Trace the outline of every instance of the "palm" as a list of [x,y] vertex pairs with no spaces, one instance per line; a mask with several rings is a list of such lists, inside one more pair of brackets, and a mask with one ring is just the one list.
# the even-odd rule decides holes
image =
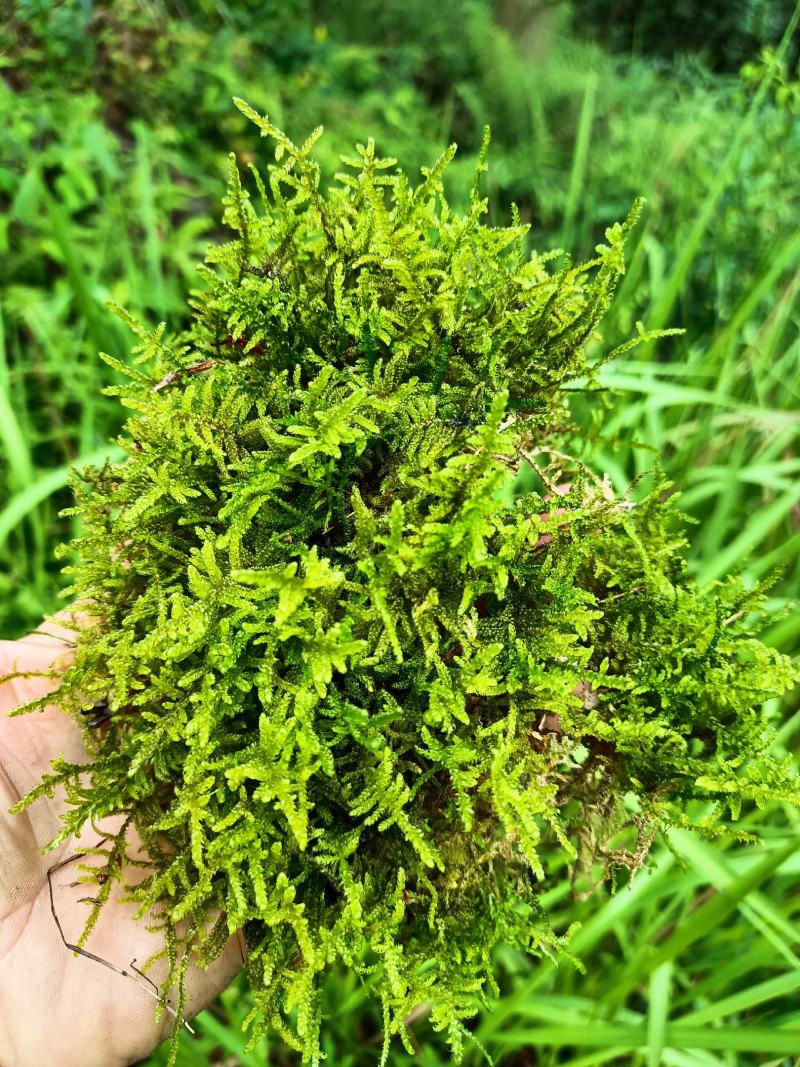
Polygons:
[[[58,850],[43,857],[41,850],[58,829],[63,800],[41,798],[22,815],[9,815],[7,809],[39,781],[59,752],[73,763],[87,758],[79,727],[57,708],[12,718],[4,713],[49,691],[52,680],[33,677],[0,684],[0,1063],[5,1067],[29,1067],[50,1062],[66,1067],[116,1067],[142,1058],[165,1037],[173,1022],[167,1014],[156,1024],[153,999],[135,982],[65,948],[51,910],[48,870],[96,841],[93,836],[65,842]],[[86,946],[95,955],[126,970],[134,959],[142,962],[162,946],[158,936],[133,918],[134,907],[122,903],[116,885]],[[58,667],[70,650],[64,640],[36,633],[18,642],[0,642],[0,673],[47,671]],[[67,942],[77,942],[87,917],[87,905],[79,900],[92,890],[83,884],[73,884],[80,874],[70,862],[51,874],[55,907]],[[242,960],[239,942],[232,938],[222,955],[208,971],[190,970],[187,985],[190,1012],[197,1012],[231,980]],[[50,624],[47,632],[69,638],[71,632]]]

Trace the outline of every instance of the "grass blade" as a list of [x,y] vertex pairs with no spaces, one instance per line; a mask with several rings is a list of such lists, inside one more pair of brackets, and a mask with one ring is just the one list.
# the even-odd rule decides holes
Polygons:
[[0,548],[4,544],[9,535],[20,522],[39,504],[60,489],[67,485],[73,467],[94,466],[100,464],[107,459],[115,460],[122,457],[122,451],[116,447],[106,446],[80,458],[72,465],[65,465],[43,473],[34,481],[12,497],[0,512]]

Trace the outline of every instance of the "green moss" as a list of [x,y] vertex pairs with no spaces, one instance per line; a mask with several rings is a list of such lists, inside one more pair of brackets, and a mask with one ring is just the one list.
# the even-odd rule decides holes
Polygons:
[[301,148],[240,102],[277,150],[266,186],[255,171],[256,209],[232,161],[224,219],[237,236],[210,254],[191,332],[174,340],[130,322],[140,338],[136,370],[115,362],[131,381],[117,393],[133,412],[121,441],[128,458],[76,479],[77,511],[83,523],[71,595],[94,601],[95,622],[83,634],[56,698],[73,715],[107,696],[114,717],[92,743],[91,785],[82,768],[59,761],[36,795],[64,784],[71,802],[63,836],[100,816],[124,813],[153,858],[153,872],[130,893],[142,906],[161,905],[172,954],[180,919],[196,934],[219,909],[224,915],[196,944],[201,962],[214,958],[230,930],[245,929],[256,1033],[272,1025],[312,1063],[319,1059],[320,983],[337,960],[368,976],[383,1007],[387,1042],[421,1001],[459,1056],[467,1020],[493,987],[491,952],[501,942],[535,954],[562,948],[537,900],[554,854],[571,862],[640,865],[656,832],[691,822],[686,805],[707,802],[696,824],[707,833],[728,832],[743,802],[799,797],[793,771],[769,757],[761,704],[797,678],[791,663],[753,638],[748,628],[761,597],[733,580],[699,591],[686,575],[681,534],[664,485],[621,501],[591,467],[592,433],[571,418],[569,389],[594,383],[587,351],[624,267],[623,244],[637,213],[610,229],[591,263],[551,270],[553,256],[523,255],[524,226],[488,227],[479,187],[487,137],[466,214],[448,208],[440,179],[455,149],[446,151],[415,188],[368,144],[324,193],[310,154],[319,130]]

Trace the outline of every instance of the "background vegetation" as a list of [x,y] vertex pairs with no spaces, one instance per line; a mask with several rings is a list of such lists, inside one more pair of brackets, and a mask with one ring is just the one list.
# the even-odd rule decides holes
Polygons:
[[[51,550],[71,533],[63,508],[68,467],[107,455],[122,412],[99,391],[112,379],[97,350],[125,358],[131,342],[103,302],[112,298],[148,321],[184,325],[186,291],[200,284],[194,269],[208,241],[218,238],[225,151],[254,158],[260,146],[229,98],[242,95],[298,139],[321,121],[328,128],[319,155],[326,174],[337,168],[337,154],[370,135],[409,170],[431,161],[450,139],[460,144],[449,193],[464,199],[484,122],[494,130],[488,182],[493,219],[500,222],[516,202],[538,248],[557,244],[577,259],[590,253],[606,225],[624,215],[636,194],[649,198],[624,283],[604,332],[610,345],[640,320],[648,327],[681,326],[686,334],[641,348],[605,370],[607,444],[595,463],[621,488],[658,458],[693,520],[691,568],[705,582],[739,568],[750,582],[778,569],[768,640],[794,654],[800,645],[800,614],[790,608],[800,577],[800,193],[800,83],[796,9],[782,0],[675,3],[574,0],[572,6],[540,0],[407,0],[403,3],[333,0],[114,0],[20,0],[0,5],[0,622],[3,637],[22,633],[56,605],[60,579]],[[508,952],[497,960],[503,997],[475,1026],[480,1044],[509,1067],[555,1064],[723,1065],[790,1062],[800,1055],[800,900],[797,896],[800,820],[794,810],[746,811],[742,822],[764,840],[758,848],[713,848],[680,831],[661,844],[633,886],[575,899],[567,876],[546,902],[559,930],[583,922],[572,943],[587,972],[536,964]],[[238,1024],[247,1012],[247,994],[236,984],[197,1022],[198,1041],[185,1037],[183,1063],[291,1064],[297,1061],[279,1041],[245,1052]],[[355,978],[342,974],[330,983],[327,1052],[336,1067],[377,1062],[381,1028]],[[396,1050],[392,1064],[449,1062],[421,1013],[409,1024],[421,1050],[416,1060]],[[767,709],[780,727],[776,746],[795,750],[800,714],[791,706]]]

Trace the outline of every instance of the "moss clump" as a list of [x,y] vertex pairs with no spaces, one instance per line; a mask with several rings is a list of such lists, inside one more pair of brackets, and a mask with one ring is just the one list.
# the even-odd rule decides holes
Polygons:
[[[591,435],[569,415],[569,384],[594,377],[585,352],[624,269],[623,243],[636,214],[609,230],[593,261],[553,272],[542,255],[523,256],[524,226],[488,227],[478,186],[487,140],[465,214],[450,209],[441,186],[451,147],[415,187],[368,143],[324,194],[310,153],[319,130],[299,149],[265,119],[239,104],[277,147],[266,185],[254,169],[255,207],[232,160],[224,219],[237,236],[210,253],[191,334],[172,340],[138,326],[140,371],[111,361],[131,379],[118,393],[133,412],[121,441],[128,458],[80,476],[76,505],[85,531],[75,544],[73,596],[92,599],[94,615],[55,699],[74,715],[106,697],[114,716],[91,740],[91,771],[59,760],[36,794],[64,785],[70,800],[64,837],[100,815],[124,814],[152,856],[153,872],[130,892],[136,902],[160,905],[173,952],[178,922],[186,918],[201,962],[214,957],[231,929],[245,931],[256,1031],[272,1025],[311,1062],[319,1060],[320,982],[336,960],[372,976],[388,1035],[404,1035],[403,1018],[423,1000],[459,1055],[467,1019],[492,987],[491,951],[500,942],[534,953],[559,947],[536,900],[551,860],[623,862],[635,868],[658,830],[688,823],[687,804],[707,800],[702,829],[721,833],[745,802],[799,795],[791,770],[767,757],[760,704],[795,680],[791,663],[750,636],[746,623],[759,598],[734,580],[700,591],[688,580],[672,510],[660,485],[638,502],[620,501],[591,468]],[[103,885],[120,869],[110,858]]]

